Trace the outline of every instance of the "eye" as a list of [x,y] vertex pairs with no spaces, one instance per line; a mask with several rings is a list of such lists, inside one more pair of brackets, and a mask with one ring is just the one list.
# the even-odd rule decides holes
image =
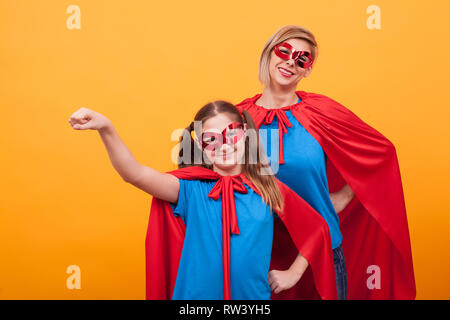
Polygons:
[[300,56],[298,59],[303,62],[307,62],[310,60],[305,56]]
[[217,139],[218,141],[217,135],[216,133],[208,132],[204,132],[202,136],[202,141],[209,144],[216,143]]
[[299,59],[303,62],[308,62],[312,59],[309,58],[310,54],[308,53],[306,53],[301,55],[300,54]]
[[216,137],[212,136],[210,137],[205,137],[203,140],[204,142],[209,143],[213,143],[216,139]]

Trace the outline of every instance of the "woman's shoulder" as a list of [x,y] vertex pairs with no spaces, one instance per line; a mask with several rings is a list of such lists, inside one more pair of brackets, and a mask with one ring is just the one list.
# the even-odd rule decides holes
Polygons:
[[324,94],[318,93],[309,92],[301,91],[297,91],[297,93],[303,101],[303,105],[309,106],[308,111],[314,113],[318,113],[327,116],[334,116],[347,118],[351,119],[357,116],[348,108],[336,100]]
[[377,137],[377,141],[387,146],[388,148],[393,149],[393,145],[388,139],[358,116],[351,110],[335,100],[323,94],[311,93],[306,93],[305,97],[306,99],[306,104],[308,105],[307,112],[316,115],[320,115],[320,119],[327,122],[324,127],[334,127],[337,123],[341,128],[345,128],[352,131],[353,135],[364,133],[368,136]]
[[316,102],[315,103],[330,105],[337,105],[343,107],[343,105],[341,104],[336,100],[324,94],[320,93],[301,91],[296,91],[297,95],[303,100],[310,103]]
[[255,101],[263,94],[259,93],[255,95],[254,96],[243,99],[243,100],[235,105],[240,111],[242,110],[246,110],[255,106]]

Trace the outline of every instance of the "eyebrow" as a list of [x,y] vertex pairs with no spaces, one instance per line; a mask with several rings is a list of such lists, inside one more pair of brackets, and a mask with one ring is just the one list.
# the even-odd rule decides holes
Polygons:
[[220,129],[211,128],[213,129],[203,130],[202,133],[210,133],[208,132],[215,133],[221,133],[224,131],[222,130],[218,130]]
[[285,41],[281,43],[287,43],[292,46],[292,48],[296,51],[302,51],[310,53],[312,52],[308,50],[310,49],[304,50],[297,50],[297,48],[296,48],[292,45]]
[[296,51],[301,51],[311,53],[309,50],[298,50],[295,48],[293,49]]

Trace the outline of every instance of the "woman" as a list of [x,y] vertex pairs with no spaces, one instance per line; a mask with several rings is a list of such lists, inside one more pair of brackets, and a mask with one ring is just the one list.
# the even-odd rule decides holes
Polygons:
[[[264,86],[263,92],[238,104],[238,108],[250,112],[266,143],[266,147],[272,168],[278,178],[296,192],[321,214],[328,224],[332,242],[338,298],[373,299],[410,299],[416,297],[409,235],[398,163],[394,147],[387,139],[362,121],[342,105],[323,95],[295,90],[302,78],[309,76],[318,54],[318,47],[314,35],[306,29],[296,26],[285,26],[278,30],[266,44],[260,57],[259,78]],[[280,270],[282,282],[290,283],[289,275]],[[371,278],[373,270],[379,272]],[[347,295],[347,274],[349,291]]]

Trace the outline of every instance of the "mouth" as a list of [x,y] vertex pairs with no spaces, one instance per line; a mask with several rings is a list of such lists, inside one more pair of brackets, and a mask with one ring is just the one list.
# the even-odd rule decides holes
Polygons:
[[230,163],[235,161],[235,158],[236,150],[231,150],[231,151],[224,153],[216,153],[214,156],[214,157],[218,163]]
[[233,151],[225,153],[217,153],[216,156],[217,157],[229,158],[235,154],[235,153],[234,149]]
[[278,68],[278,69],[281,74],[285,77],[291,77],[295,74],[294,73],[288,70],[281,67]]

